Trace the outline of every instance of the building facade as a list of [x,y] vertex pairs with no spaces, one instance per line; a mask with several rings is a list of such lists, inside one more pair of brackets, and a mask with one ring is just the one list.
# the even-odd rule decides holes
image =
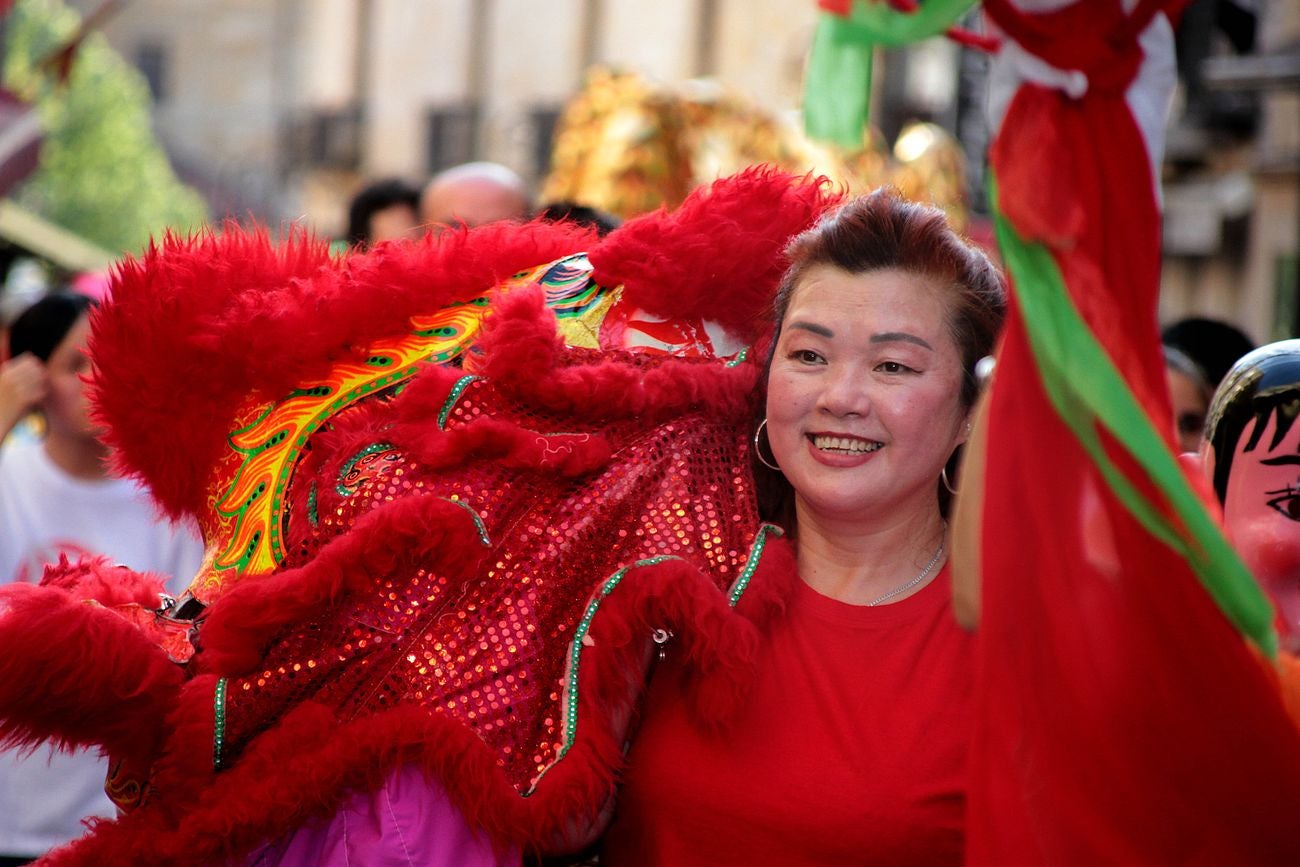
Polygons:
[[362,179],[396,174],[419,182],[441,168],[472,159],[488,159],[508,164],[532,182],[544,175],[554,124],[563,105],[581,86],[587,68],[604,63],[670,83],[707,74],[777,110],[797,106],[803,60],[815,20],[815,4],[760,0],[657,0],[655,4],[609,0],[288,0],[133,0],[103,27],[110,42],[145,73],[155,92],[157,129],[184,174],[208,193],[218,211],[276,221],[304,218],[331,234],[342,225],[341,203]]
[[[556,117],[595,63],[626,69],[669,84],[705,75],[774,112],[796,111],[816,14],[814,0],[387,0],[132,0],[107,22],[103,33],[146,74],[155,92],[157,129],[183,176],[206,193],[216,212],[275,223],[302,219],[329,236],[342,230],[346,200],[363,180],[395,174],[419,183],[441,168],[475,158],[506,163],[535,184],[545,174]],[[1286,64],[1300,65],[1300,4],[1285,0],[1193,0],[1180,27],[1184,80],[1172,123],[1166,174],[1165,270],[1160,313],[1163,321],[1194,313],[1234,321],[1260,341],[1296,334],[1296,250],[1300,242],[1300,84]],[[981,60],[974,52],[937,40],[906,51],[885,53],[878,65],[876,117],[888,140],[912,115],[937,122],[956,133],[967,147],[977,210],[984,139]],[[1219,25],[1228,11],[1249,7],[1255,17],[1248,45]],[[1273,78],[1246,75],[1252,62],[1264,62]],[[1216,129],[1224,101],[1234,130]],[[1230,64],[1216,79],[1214,64]]]

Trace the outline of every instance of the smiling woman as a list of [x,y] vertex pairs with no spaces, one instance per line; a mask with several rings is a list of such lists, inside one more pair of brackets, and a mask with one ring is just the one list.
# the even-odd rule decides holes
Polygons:
[[[793,490],[798,533],[804,546],[823,536],[853,535],[855,526],[883,524],[909,525],[913,535],[937,540],[942,530],[935,485],[947,460],[964,439],[965,410],[959,399],[962,370],[959,350],[945,324],[948,313],[943,287],[928,276],[892,269],[853,274],[826,265],[808,269],[792,301],[770,365],[767,401],[767,433],[773,457]],[[817,585],[830,576],[804,573],[804,578],[823,591],[853,601],[889,590],[889,569],[866,575],[857,563],[851,573],[838,576],[859,586],[838,588]]]
[[604,859],[610,864],[960,864],[962,859],[966,745],[969,737],[970,639],[953,621],[946,556],[945,472],[968,432],[967,418],[977,392],[974,363],[990,352],[1006,306],[1002,280],[986,256],[951,232],[941,212],[881,191],[849,203],[792,243],[791,266],[776,297],[765,411],[754,440],[760,478],[769,485],[764,509],[791,541],[784,614],[764,626],[751,693],[725,719],[705,719],[686,697],[710,687],[688,661],[669,653],[653,682]]

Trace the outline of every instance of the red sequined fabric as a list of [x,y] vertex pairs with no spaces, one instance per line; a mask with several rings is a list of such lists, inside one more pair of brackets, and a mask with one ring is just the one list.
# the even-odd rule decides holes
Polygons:
[[[532,461],[467,459],[453,467],[428,468],[413,455],[430,453],[397,440],[385,414],[402,403],[379,394],[357,409],[374,429],[373,442],[358,447],[354,437],[346,448],[316,437],[313,475],[296,477],[289,491],[289,568],[308,563],[324,545],[413,497],[440,498],[465,518],[445,545],[474,546],[474,574],[453,574],[436,551],[415,557],[398,550],[376,568],[367,592],[357,593],[282,632],[267,650],[261,670],[228,680],[221,763],[233,762],[247,743],[301,701],[321,701],[347,721],[408,702],[456,719],[479,735],[519,794],[529,794],[572,744],[578,723],[576,690],[584,689],[581,661],[600,641],[599,603],[623,581],[637,581],[637,562],[677,557],[696,566],[723,592],[746,570],[759,528],[748,464],[749,411],[694,406],[652,423],[638,417],[589,411],[553,411],[510,398],[492,382],[479,378],[454,388],[439,420],[421,433],[431,440],[458,435],[472,438],[478,420],[502,421],[536,441]],[[721,372],[721,363],[629,355],[624,362],[642,369],[673,364]],[[589,472],[573,475],[571,456],[598,445],[611,456]]]

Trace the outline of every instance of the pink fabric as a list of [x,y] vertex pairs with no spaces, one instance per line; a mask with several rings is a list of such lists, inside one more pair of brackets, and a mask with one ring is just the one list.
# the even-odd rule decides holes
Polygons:
[[522,861],[518,851],[494,846],[485,834],[473,832],[457,809],[449,801],[444,789],[413,766],[403,766],[390,773],[381,787],[374,791],[353,793],[346,798],[332,817],[308,822],[285,837],[256,849],[243,863],[244,867],[518,867]]

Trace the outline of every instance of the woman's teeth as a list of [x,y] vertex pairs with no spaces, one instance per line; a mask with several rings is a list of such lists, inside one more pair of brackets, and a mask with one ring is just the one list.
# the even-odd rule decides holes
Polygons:
[[849,453],[864,453],[876,451],[882,447],[883,443],[861,439],[830,436],[813,436],[813,443],[818,450],[839,451]]

